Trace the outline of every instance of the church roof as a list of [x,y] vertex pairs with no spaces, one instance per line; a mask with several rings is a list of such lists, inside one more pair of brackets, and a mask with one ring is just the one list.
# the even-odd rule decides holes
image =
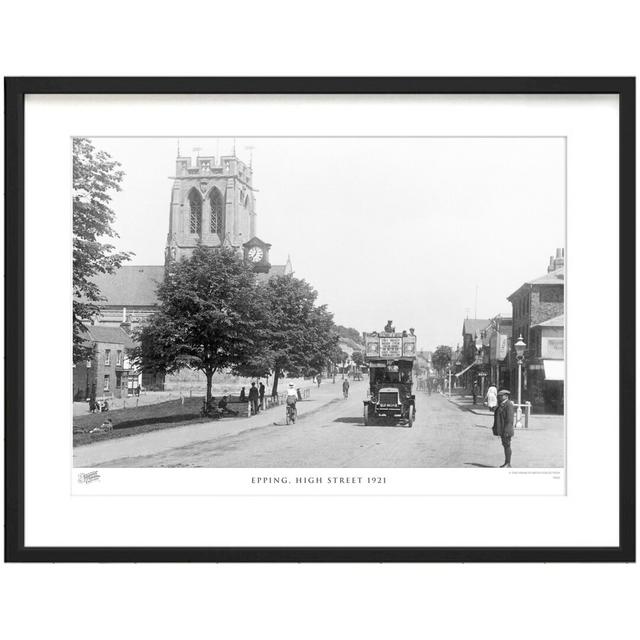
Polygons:
[[256,273],[256,282],[261,283],[267,282],[272,277],[287,275],[286,265],[271,265],[269,272],[265,273]]
[[94,279],[101,292],[102,297],[107,299],[100,304],[106,305],[129,306],[151,306],[157,304],[156,288],[162,281],[164,277],[164,266],[148,265],[127,265],[121,267],[113,274],[102,274]]
[[[157,287],[162,281],[164,277],[164,266],[146,265],[147,266],[127,265],[121,267],[113,274],[104,274],[95,278],[94,281],[100,289],[101,295],[105,300],[98,304],[105,306],[119,306],[130,307],[141,306],[145,307],[157,305],[158,303],[156,292]],[[256,273],[256,280],[260,283],[267,282],[271,277],[290,274],[291,272],[290,260],[286,265],[271,265],[269,273]]]

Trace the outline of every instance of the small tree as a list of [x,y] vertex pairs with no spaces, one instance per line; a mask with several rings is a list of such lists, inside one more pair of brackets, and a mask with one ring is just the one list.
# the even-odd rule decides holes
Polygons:
[[126,252],[114,252],[113,245],[102,242],[100,238],[114,238],[119,236],[112,227],[116,215],[109,206],[112,192],[119,191],[124,172],[119,169],[120,164],[104,151],[98,151],[87,138],[73,138],[73,362],[77,363],[91,357],[91,347],[86,343],[85,322],[100,311],[97,304],[101,299],[100,292],[93,279],[97,274],[112,273],[133,254]]
[[431,361],[433,366],[441,373],[451,361],[452,351],[451,346],[441,345],[436,348],[431,357]]
[[351,357],[354,364],[356,368],[356,377],[359,381],[361,373],[361,368],[364,363],[364,359],[363,355],[361,351],[354,351]]
[[262,310],[253,272],[231,248],[214,249],[198,246],[191,257],[169,265],[163,282],[158,288],[160,308],[139,333],[140,346],[134,351],[134,360],[145,368],[164,373],[170,373],[186,367],[201,371],[205,374],[207,382],[206,394],[207,402],[211,400],[212,377],[216,371],[247,362],[257,347],[262,316]]

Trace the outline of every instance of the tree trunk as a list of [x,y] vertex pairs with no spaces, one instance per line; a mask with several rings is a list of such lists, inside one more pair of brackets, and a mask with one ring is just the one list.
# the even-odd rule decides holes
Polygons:
[[207,370],[205,373],[207,381],[206,390],[206,396],[207,406],[209,406],[211,399],[212,380],[214,371]]
[[273,397],[277,395],[278,385],[278,383],[281,371],[278,365],[276,365],[274,371],[274,377],[272,391],[271,393]]

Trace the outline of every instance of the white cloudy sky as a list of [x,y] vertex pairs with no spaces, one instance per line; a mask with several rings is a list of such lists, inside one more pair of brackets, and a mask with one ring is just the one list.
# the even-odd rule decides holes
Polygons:
[[[247,162],[252,146],[258,220],[257,236],[272,244],[271,263],[282,264],[290,254],[296,276],[307,279],[319,292],[319,300],[332,310],[336,322],[362,330],[380,329],[391,317],[397,329],[415,327],[421,349],[460,342],[463,317],[474,317],[477,291],[477,318],[511,312],[507,297],[526,279],[542,275],[555,248],[564,246],[565,182],[564,139],[557,138],[237,138],[236,153]],[[175,169],[176,138],[95,138],[93,143],[120,161],[126,174],[121,191],[113,197],[119,248],[136,252],[132,264],[163,264],[168,225],[171,179]],[[180,139],[181,155],[197,155],[193,149],[200,146],[202,155],[230,154],[234,142],[230,138]]]

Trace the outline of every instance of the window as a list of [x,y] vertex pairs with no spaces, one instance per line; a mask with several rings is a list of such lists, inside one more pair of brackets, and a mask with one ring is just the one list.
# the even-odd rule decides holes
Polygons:
[[104,376],[104,391],[107,392],[110,390],[110,376],[111,375],[107,374],[105,375]]
[[195,190],[191,190],[188,197],[190,210],[190,222],[189,227],[191,233],[200,235],[201,231],[202,201],[199,195]]
[[104,364],[106,365],[110,365],[110,361],[111,351],[110,349],[105,349],[105,355]]
[[120,350],[117,351],[117,356],[116,365],[118,366],[122,366],[122,358],[123,352]]
[[217,234],[222,237],[224,231],[223,226],[224,226],[223,215],[223,206],[222,197],[220,193],[217,189],[213,189],[210,196],[211,213],[210,216],[210,233]]

